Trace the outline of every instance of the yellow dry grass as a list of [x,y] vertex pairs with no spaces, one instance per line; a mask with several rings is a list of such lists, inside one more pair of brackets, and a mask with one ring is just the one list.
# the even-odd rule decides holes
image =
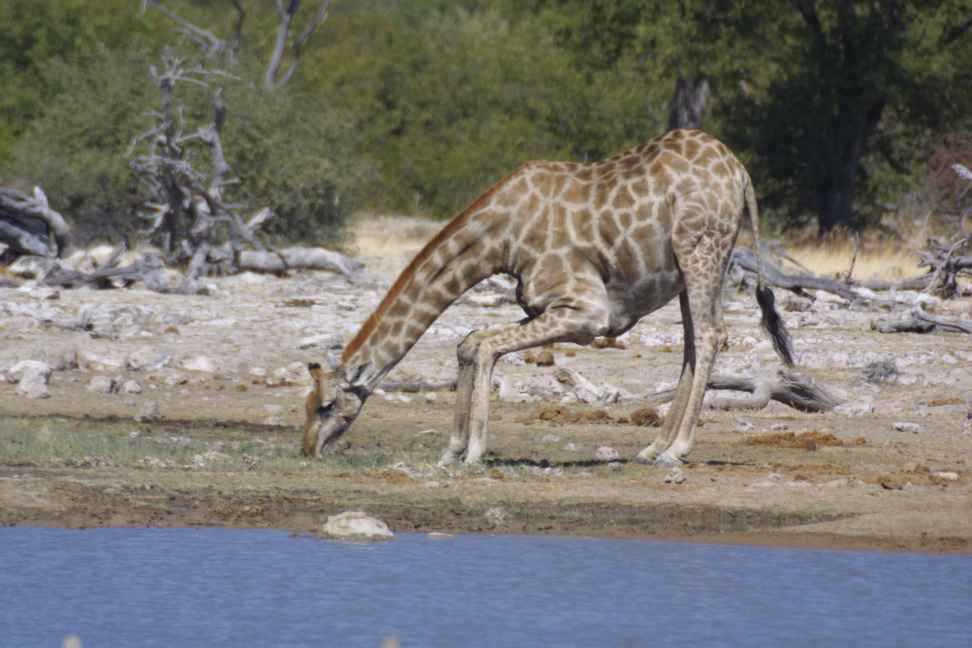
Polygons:
[[[396,260],[411,258],[444,226],[446,222],[411,216],[359,214],[352,223],[351,251],[358,256]],[[878,279],[895,280],[923,275],[927,270],[918,267],[916,255],[902,242],[879,236],[864,235],[854,268],[853,278],[860,280]],[[787,244],[786,249],[795,260],[818,275],[830,277],[847,272],[854,253],[853,237],[845,233],[837,233],[821,241],[802,236],[800,241]],[[742,236],[739,244],[749,245]]]
[[[928,271],[917,265],[918,258],[915,254],[898,243],[884,241],[874,244],[862,244],[853,269],[853,278],[860,280],[879,279],[894,280],[919,276]],[[798,245],[788,249],[789,254],[798,262],[816,274],[833,278],[836,274],[845,275],[850,267],[854,252],[854,243],[849,240]]]
[[417,253],[445,224],[444,222],[410,216],[361,214],[356,217],[352,225],[351,245],[355,254],[364,257],[375,257],[396,258],[404,256],[410,257]]

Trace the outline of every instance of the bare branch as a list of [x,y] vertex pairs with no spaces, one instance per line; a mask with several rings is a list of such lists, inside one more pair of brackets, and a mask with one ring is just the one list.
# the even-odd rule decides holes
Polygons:
[[295,38],[291,48],[291,65],[281,77],[280,71],[294,18],[300,7],[300,0],[290,0],[285,8],[283,0],[276,0],[276,5],[279,21],[277,36],[271,58],[267,68],[264,80],[264,87],[268,90],[273,90],[288,83],[299,67],[302,48],[312,36],[319,25],[323,23],[328,16],[331,0],[323,0],[317,11],[303,32]]

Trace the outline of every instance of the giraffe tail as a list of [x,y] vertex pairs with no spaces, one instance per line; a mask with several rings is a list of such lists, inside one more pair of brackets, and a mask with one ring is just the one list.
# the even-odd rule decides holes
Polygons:
[[753,236],[754,252],[756,257],[757,273],[756,299],[762,314],[761,325],[770,338],[776,352],[786,367],[795,366],[792,340],[784,321],[775,306],[775,298],[771,288],[764,285],[763,281],[759,234],[759,214],[755,194],[751,180],[747,175],[745,179],[745,197],[747,209],[750,217]]

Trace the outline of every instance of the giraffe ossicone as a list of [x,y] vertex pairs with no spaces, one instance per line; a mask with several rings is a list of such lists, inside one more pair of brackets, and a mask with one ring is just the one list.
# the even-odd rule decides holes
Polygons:
[[[307,399],[302,453],[317,456],[348,429],[383,378],[408,352],[437,317],[464,292],[491,275],[505,273],[517,279],[517,299],[528,318],[518,324],[470,333],[458,346],[458,373],[454,430],[440,463],[480,461],[486,449],[489,395],[492,371],[498,358],[508,353],[556,342],[591,343],[595,337],[619,337],[646,315],[679,297],[684,328],[683,368],[672,404],[658,438],[638,455],[639,460],[675,464],[692,449],[696,424],[715,357],[726,334],[722,318],[721,291],[729,259],[745,213],[749,212],[758,259],[758,212],[749,173],[724,144],[700,130],[676,130],[606,160],[590,163],[530,161],[496,184],[447,225],[417,254],[344,350],[339,363],[330,372],[311,364],[314,389]],[[771,290],[758,279],[757,293],[764,324],[783,363],[793,364],[789,338],[774,307]]]

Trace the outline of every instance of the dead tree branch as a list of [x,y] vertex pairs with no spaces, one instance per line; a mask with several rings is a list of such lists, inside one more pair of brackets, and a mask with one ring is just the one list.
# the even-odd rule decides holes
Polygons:
[[291,54],[290,66],[281,76],[280,72],[294,20],[300,8],[301,0],[275,0],[279,22],[277,36],[271,58],[266,70],[264,81],[265,90],[272,91],[288,83],[299,68],[302,49],[312,36],[316,30],[328,17],[331,0],[324,0],[304,30],[294,39],[290,46]]
[[972,320],[950,319],[932,315],[917,307],[905,317],[896,320],[884,319],[875,320],[871,324],[871,328],[881,333],[895,333],[906,332],[921,333],[944,332],[972,334]]
[[[782,369],[775,375],[760,376],[752,378],[736,376],[718,375],[712,376],[707,385],[708,390],[724,390],[748,392],[754,396],[750,398],[732,398],[720,397],[712,399],[709,406],[715,409],[762,409],[773,399],[790,407],[806,412],[822,412],[832,410],[841,401],[810,378]],[[645,404],[655,406],[673,401],[676,389],[670,389],[648,396]]]
[[0,241],[8,245],[13,253],[53,257],[64,256],[71,244],[71,229],[62,215],[50,207],[46,196],[40,188],[35,186],[33,196],[29,196],[13,188],[0,187]]

